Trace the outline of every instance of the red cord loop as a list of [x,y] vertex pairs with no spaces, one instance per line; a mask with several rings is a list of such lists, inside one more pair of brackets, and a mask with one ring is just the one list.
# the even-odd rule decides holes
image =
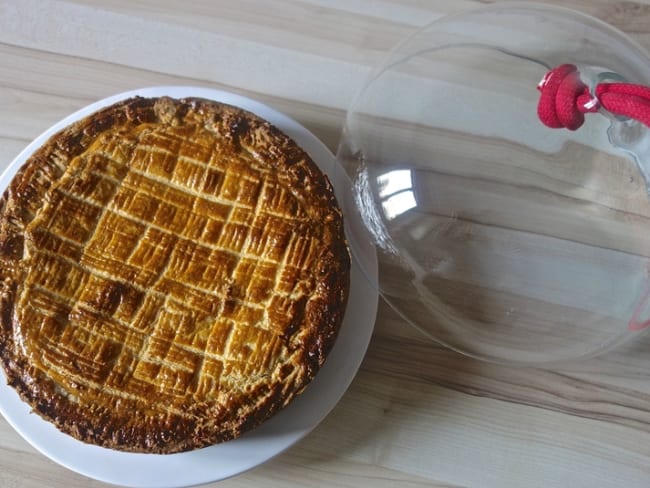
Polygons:
[[594,97],[590,92],[588,88],[580,79],[576,66],[569,64],[563,64],[548,72],[537,87],[541,94],[538,105],[538,118],[547,126],[553,128],[566,128],[573,131],[581,127],[585,119],[584,114],[598,111],[601,107],[611,113],[634,119],[650,127],[650,87],[625,83],[602,83],[596,86]]
[[538,116],[545,125],[552,128],[566,128],[570,130],[577,130],[584,122],[584,113],[597,111],[599,107],[598,100],[591,97],[588,87],[580,80],[576,66],[569,64],[563,64],[550,71],[538,85],[541,94],[538,106]]

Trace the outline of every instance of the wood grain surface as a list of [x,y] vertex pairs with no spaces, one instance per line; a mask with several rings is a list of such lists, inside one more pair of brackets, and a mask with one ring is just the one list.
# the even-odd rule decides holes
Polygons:
[[[503,366],[474,360],[436,345],[404,322],[389,306],[381,302],[374,335],[359,374],[337,407],[308,437],[282,455],[249,472],[218,484],[224,488],[265,487],[542,487],[613,487],[642,488],[650,486],[650,339],[647,335],[606,355],[561,369],[537,369]],[[440,17],[491,2],[476,0],[335,0],[239,1],[105,0],[0,0],[0,168],[4,169],[27,143],[57,120],[95,100],[136,87],[171,84],[194,85],[225,89],[258,99],[300,121],[335,151],[346,108],[369,70],[390,47],[417,28]],[[106,487],[55,464],[37,452],[0,418],[0,487],[27,488],[46,486],[54,488]],[[558,0],[543,3],[570,7],[597,17],[621,29],[650,51],[650,1]]]

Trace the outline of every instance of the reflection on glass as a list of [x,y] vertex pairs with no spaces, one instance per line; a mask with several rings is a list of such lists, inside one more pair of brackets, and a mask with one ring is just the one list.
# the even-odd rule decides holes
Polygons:
[[377,177],[378,192],[386,219],[392,220],[410,209],[415,208],[417,204],[413,191],[412,174],[410,170],[392,170]]
[[393,170],[378,176],[377,178],[378,190],[379,196],[383,199],[391,195],[401,191],[412,189],[412,182],[411,171],[407,169],[402,170]]
[[410,209],[414,208],[417,204],[412,190],[406,190],[393,195],[382,201],[382,206],[385,215],[388,220],[392,220]]

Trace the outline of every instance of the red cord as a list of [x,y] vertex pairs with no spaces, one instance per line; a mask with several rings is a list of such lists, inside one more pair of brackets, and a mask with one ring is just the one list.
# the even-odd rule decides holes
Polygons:
[[548,72],[538,86],[541,93],[538,105],[538,117],[547,126],[553,128],[566,128],[570,130],[577,130],[584,122],[584,114],[598,111],[601,107],[611,113],[632,118],[650,127],[650,87],[625,83],[602,83],[596,86],[595,96],[591,95],[588,88],[580,79],[576,66],[569,64],[563,64]]

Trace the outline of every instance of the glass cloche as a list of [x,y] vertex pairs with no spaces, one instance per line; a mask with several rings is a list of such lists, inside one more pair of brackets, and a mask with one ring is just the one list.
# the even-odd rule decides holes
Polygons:
[[[596,86],[609,81],[650,85],[650,62],[645,52],[625,35],[600,21],[569,10],[539,5],[499,4],[444,18],[421,29],[392,50],[379,67],[373,71],[348,111],[338,157],[352,183],[352,195],[366,235],[350,235],[351,239],[374,246],[379,256],[379,290],[384,299],[412,324],[437,341],[472,356],[509,363],[543,364],[592,356],[643,333],[650,324],[650,206],[648,172],[650,161],[650,130],[640,121],[597,107]],[[575,75],[589,93],[592,105],[579,129],[550,128],[539,120],[540,83],[555,67],[567,64],[575,65]]]

